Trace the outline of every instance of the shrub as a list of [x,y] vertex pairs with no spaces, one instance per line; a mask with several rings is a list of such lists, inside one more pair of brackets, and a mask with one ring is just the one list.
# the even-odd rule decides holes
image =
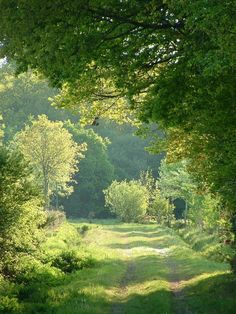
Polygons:
[[185,221],[182,219],[177,219],[179,220],[175,220],[172,224],[172,228],[174,228],[176,230],[182,229],[186,227]]
[[209,233],[200,229],[195,228],[191,227],[186,227],[188,228],[183,228],[178,230],[179,235],[183,238],[183,240],[189,244],[195,250],[200,252],[202,256],[215,261],[222,262],[231,262],[231,267],[233,262],[233,257],[235,253],[234,249],[229,245],[224,244],[219,242],[220,241],[219,237],[217,233],[213,234],[209,234]]
[[79,255],[76,251],[70,250],[66,251],[64,251],[55,257],[52,262],[52,266],[53,266],[60,269],[61,270],[66,273],[70,273],[81,269],[86,267],[90,267],[94,264],[94,260],[89,256],[85,254],[81,254]]
[[19,303],[17,298],[15,297],[4,296],[0,296],[0,313],[4,313],[8,314],[13,313],[19,313],[21,309],[21,305]]
[[5,279],[0,275],[0,313],[4,313],[8,314],[13,313],[21,313],[21,306],[18,301],[17,297],[19,293],[19,286]]
[[80,229],[78,230],[81,235],[83,235],[91,228],[87,225],[83,225],[77,229]]
[[106,206],[110,207],[111,212],[115,213],[122,221],[127,222],[136,222],[140,221],[145,214],[147,210],[148,204],[148,193],[147,189],[138,182],[133,180],[129,182],[125,181],[120,182],[114,181],[107,190],[104,191],[105,196]]
[[157,190],[156,189],[154,196],[153,201],[152,199],[151,205],[148,211],[149,213],[155,217],[158,223],[162,224],[163,223],[167,223],[169,226],[171,222],[173,219],[174,221],[174,214],[173,209],[174,211],[174,206],[169,203],[169,200],[161,196],[160,192]]
[[56,268],[51,267],[50,263],[44,264],[38,259],[28,255],[23,255],[19,256],[13,260],[9,261],[7,266],[7,270],[11,275],[11,279],[16,283],[21,284],[27,284],[35,282],[45,282],[47,283],[59,278],[63,273]]

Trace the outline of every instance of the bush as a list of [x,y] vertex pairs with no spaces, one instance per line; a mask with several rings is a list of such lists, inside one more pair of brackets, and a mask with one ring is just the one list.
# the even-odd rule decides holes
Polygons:
[[19,286],[5,279],[0,275],[0,313],[4,313],[8,314],[13,313],[21,313],[21,306],[18,301],[17,297],[19,293]]
[[44,264],[39,260],[31,256],[27,255],[19,256],[13,260],[9,261],[7,266],[7,270],[11,275],[11,280],[18,284],[29,284],[35,282],[43,282],[47,283],[59,278],[60,278],[63,273],[56,268],[51,267],[50,263]]
[[174,214],[173,209],[174,211],[174,206],[169,203],[169,200],[161,196],[160,192],[157,190],[156,189],[154,196],[153,201],[152,199],[151,205],[148,211],[148,212],[156,218],[157,222],[161,224],[165,223],[170,226],[171,221],[175,220],[174,219]]
[[[189,244],[196,251],[200,251],[201,255],[209,259],[220,262],[228,262],[233,261],[233,257],[235,253],[234,249],[229,245],[225,245],[224,243],[220,243],[219,237],[217,233],[213,234],[210,234],[200,229],[188,227],[184,228],[178,230],[179,235],[183,238],[183,240]],[[231,265],[232,267],[232,262]]]
[[47,211],[47,215],[46,220],[43,226],[45,228],[57,228],[66,220],[66,216],[64,212],[59,210],[49,210],[51,211]]
[[0,313],[4,313],[8,314],[13,313],[19,313],[21,309],[21,305],[19,303],[17,298],[15,297],[4,296],[0,296]]
[[104,191],[105,196],[106,206],[110,207],[111,211],[117,215],[122,221],[127,222],[139,222],[145,214],[147,210],[148,204],[148,193],[147,189],[138,182],[133,180],[129,182],[125,181],[120,182],[114,181],[107,190]]
[[79,233],[82,235],[83,235],[91,228],[87,225],[82,225],[82,226],[78,228]]
[[182,219],[179,219],[175,220],[172,224],[172,228],[175,228],[173,229],[178,230],[186,227],[185,221]]
[[84,268],[86,267],[90,267],[94,264],[94,260],[89,256],[85,254],[83,254],[79,255],[76,251],[71,250],[65,251],[64,251],[54,258],[51,265],[59,269],[66,273],[70,273]]

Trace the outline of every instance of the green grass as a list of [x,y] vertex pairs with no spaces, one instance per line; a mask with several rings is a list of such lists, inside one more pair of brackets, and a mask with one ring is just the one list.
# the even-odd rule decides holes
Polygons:
[[[221,314],[235,313],[236,303],[236,280],[229,270],[229,265],[208,260],[195,251],[172,230],[154,225],[122,224],[115,221],[98,221],[88,225],[90,229],[81,236],[79,231],[86,221],[74,221],[63,225],[59,230],[49,233],[44,248],[48,255],[55,254],[69,248],[92,255],[95,260],[95,265],[90,268],[86,268],[71,274],[56,276],[52,281],[29,284],[27,293],[21,295],[22,313],[69,314],[111,314],[122,313],[133,314],[164,313],[168,314],[175,313],[177,308],[181,314],[187,309],[193,313],[217,313]],[[173,282],[177,282],[179,291],[179,297],[172,294]],[[19,309],[13,313],[20,313]]]
[[220,243],[218,234],[210,234],[200,229],[191,227],[185,227],[187,228],[179,229],[178,233],[184,240],[187,243],[196,251],[200,252],[201,255],[205,257],[214,261],[227,262],[232,259],[235,253],[234,249],[229,245],[225,245],[224,243]]

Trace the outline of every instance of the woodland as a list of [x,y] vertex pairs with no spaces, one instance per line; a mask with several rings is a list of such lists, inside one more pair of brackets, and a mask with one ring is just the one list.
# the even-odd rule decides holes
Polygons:
[[236,301],[236,116],[235,90],[236,1],[174,0],[90,0],[64,0],[46,1],[0,0],[0,313],[106,314],[131,313],[235,313]]

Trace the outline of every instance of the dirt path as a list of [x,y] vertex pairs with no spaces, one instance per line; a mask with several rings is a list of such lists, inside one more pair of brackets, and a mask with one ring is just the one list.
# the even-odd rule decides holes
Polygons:
[[[214,305],[218,300],[213,299],[211,290],[207,299],[202,292],[201,286],[196,293],[196,284],[204,285],[208,287],[211,274],[213,279],[218,276],[222,276],[222,269],[224,271],[223,276],[227,276],[227,268],[223,265],[208,261],[195,252],[178,237],[175,233],[168,229],[155,226],[129,225],[124,224],[106,229],[100,229],[101,236],[98,242],[96,237],[97,245],[105,249],[107,255],[110,251],[111,268],[108,263],[108,272],[105,277],[107,281],[107,310],[102,311],[96,310],[85,313],[88,314],[92,313],[97,314],[105,313],[116,314],[184,314],[215,313],[216,307],[218,312],[219,307]],[[219,314],[231,313],[220,309]],[[109,276],[114,276],[115,280],[109,280]],[[104,260],[109,263],[109,258]]]
[[185,296],[181,288],[181,281],[185,278],[181,278],[181,277],[178,270],[178,264],[170,255],[170,249],[168,248],[163,248],[159,249],[154,249],[157,255],[164,257],[169,273],[168,279],[173,298],[172,303],[173,308],[173,312],[177,314],[191,314],[193,313],[189,310],[185,301]]
[[[26,295],[23,305],[26,310],[24,314],[40,313],[49,314],[136,314],[216,314],[235,314],[236,302],[236,277],[230,272],[228,264],[211,262],[190,248],[173,230],[155,225],[123,224],[106,221],[105,222],[91,225],[88,231],[77,246],[78,252],[86,249],[86,253],[92,256],[95,261],[94,265],[57,280],[52,280],[53,285],[34,285],[21,291]],[[65,225],[61,232],[50,237],[47,246],[47,252],[55,249],[60,251],[64,245],[64,240],[72,229]],[[79,229],[84,226],[84,222],[73,221],[72,235]],[[76,249],[73,243],[72,250]]]
[[[193,314],[189,310],[186,304],[184,294],[181,289],[181,280],[183,280],[180,275],[178,271],[178,263],[171,254],[171,251],[168,246],[164,247],[162,242],[160,246],[156,246],[156,242],[153,243],[153,245],[149,245],[149,241],[158,239],[158,236],[152,234],[146,235],[144,233],[143,237],[139,233],[139,238],[142,237],[146,242],[143,247],[144,241],[140,242],[134,242],[136,239],[137,233],[133,232],[132,236],[129,237],[129,243],[127,243],[127,247],[131,247],[131,248],[125,248],[123,252],[128,260],[127,259],[127,264],[126,271],[120,282],[120,285],[118,289],[116,294],[119,298],[117,302],[114,303],[112,307],[111,314],[121,314],[128,313],[126,307],[126,300],[129,295],[128,286],[133,283],[140,276],[137,272],[135,259],[135,255],[138,251],[140,256],[144,257],[148,254],[157,256],[158,260],[162,262],[160,263],[167,268],[166,282],[169,287],[171,291],[170,304],[171,302],[171,313],[182,314]],[[157,308],[155,313],[162,314]],[[132,242],[136,244],[132,249]],[[147,262],[146,267],[149,266]]]
[[[127,268],[125,273],[122,279],[121,280],[119,289],[118,294],[122,296],[123,295],[127,292],[127,288],[128,284],[135,280],[136,267],[135,263],[132,259],[132,249],[127,249],[125,253],[125,254],[129,259],[127,263]],[[112,307],[112,309],[111,314],[123,314],[124,312],[124,304],[121,302],[116,302]]]
[[173,307],[174,313],[179,314],[191,314],[193,313],[189,310],[185,301],[185,296],[181,288],[181,280],[183,280],[179,274],[178,270],[178,266],[177,262],[172,259],[172,258],[167,256],[166,262],[169,269],[169,281],[170,287],[173,297]]

